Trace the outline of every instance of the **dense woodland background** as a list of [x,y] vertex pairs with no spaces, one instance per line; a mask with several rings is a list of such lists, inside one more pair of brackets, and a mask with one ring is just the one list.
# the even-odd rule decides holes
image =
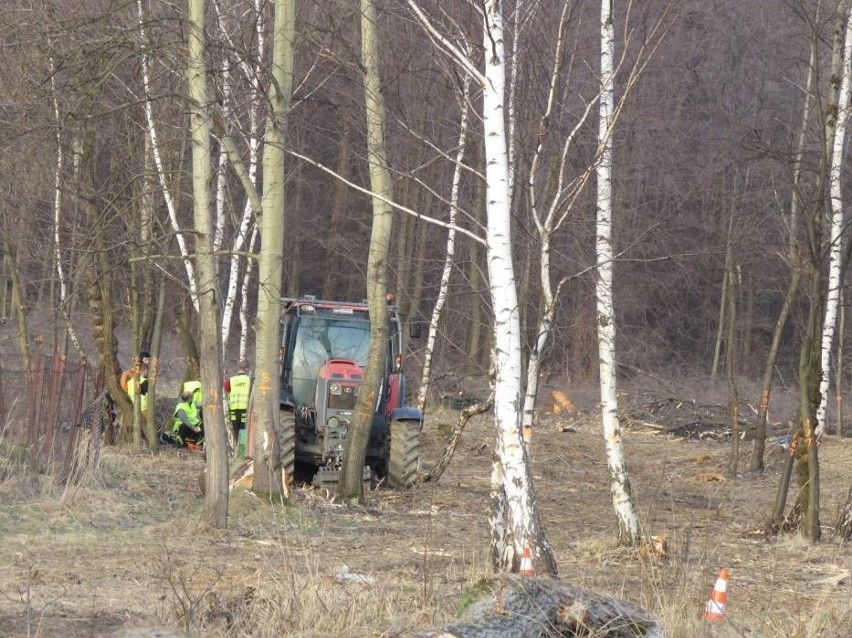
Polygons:
[[[750,581],[761,585],[750,627],[770,627],[768,635],[805,635],[849,625],[847,600],[825,607],[816,586],[848,584],[848,563],[840,551],[849,537],[848,438],[824,444],[827,517],[841,512],[832,539],[840,544],[774,554],[776,534],[796,528],[815,543],[821,532],[816,425],[820,376],[831,374],[819,359],[823,318],[831,316],[830,225],[849,180],[845,141],[851,90],[850,0],[614,0],[616,119],[608,136],[600,132],[598,103],[607,89],[602,20],[609,6],[581,1],[378,0],[382,96],[388,110],[384,140],[397,206],[388,266],[389,284],[404,315],[413,322],[427,319],[436,305],[448,242],[457,151],[465,148],[458,194],[458,230],[447,301],[440,320],[431,399],[473,390],[484,398],[493,334],[511,337],[485,261],[486,216],[489,242],[501,243],[486,199],[483,121],[494,127],[481,87],[467,94],[468,78],[506,62],[505,124],[512,186],[512,241],[526,363],[534,360],[538,324],[551,286],[558,291],[552,337],[542,353],[544,388],[588,391],[580,410],[541,405],[538,424],[550,440],[523,444],[518,419],[503,419],[495,407],[496,454],[483,427],[463,450],[441,502],[432,485],[400,494],[376,491],[368,498],[393,505],[388,511],[430,512],[427,531],[419,518],[398,534],[406,557],[416,534],[433,535],[431,519],[444,506],[471,514],[487,500],[492,504],[489,534],[473,541],[483,547],[505,516],[513,526],[504,572],[531,540],[543,572],[560,560],[584,560],[571,543],[583,536],[597,541],[613,522],[606,507],[598,417],[603,413],[608,472],[612,486],[620,474],[611,442],[623,443],[617,416],[626,427],[648,427],[630,434],[630,444],[639,447],[638,496],[646,501],[644,533],[654,531],[658,521],[684,532],[673,535],[672,565],[700,579],[701,573],[737,557],[750,542],[757,547],[746,564],[767,570]],[[202,108],[188,97],[188,2],[170,0],[9,0],[0,16],[0,382],[19,373],[10,393],[22,413],[24,385],[45,397],[45,385],[37,385],[29,351],[66,353],[104,370],[111,397],[125,417],[133,409],[116,376],[145,348],[168,362],[169,381],[201,376],[213,407],[221,384],[213,321],[198,320],[199,304],[208,319],[210,295],[195,293],[212,285],[222,315],[225,370],[250,354],[256,316],[261,345],[269,333],[256,258],[277,254],[261,234],[258,214],[270,216],[268,202],[251,201],[278,180],[271,159],[265,185],[261,159],[269,120],[273,0],[207,0],[205,46],[209,103]],[[356,0],[298,0],[293,95],[287,111],[282,289],[285,295],[359,300],[365,297],[372,223],[361,23],[369,15]],[[646,399],[636,388],[651,381],[672,390],[684,378],[713,382],[714,405],[702,406],[697,385],[644,402],[730,416],[734,430],[714,434],[732,446],[725,476],[719,470],[723,456],[714,440],[678,441],[679,428],[660,427],[655,418],[632,418],[590,390],[600,373],[606,386],[605,313],[596,307],[596,279],[606,270],[595,251],[606,179],[604,146],[611,139],[617,348],[623,400]],[[214,422],[202,460],[168,449],[162,458],[182,476],[182,489],[197,507],[197,475],[206,487],[204,519],[225,531],[228,522],[225,445]],[[764,370],[786,390],[781,416],[772,416],[766,468],[763,447],[766,432],[746,433],[756,441],[748,475],[739,470],[738,391],[754,404],[770,395]],[[191,179],[209,165],[196,153],[205,135],[190,137],[190,115],[210,114],[215,172],[209,186],[215,214],[217,273],[201,282],[206,246],[205,207]],[[662,602],[661,591],[683,602],[682,589],[654,582],[659,556],[624,554],[624,561],[646,574],[655,611],[671,613],[670,627],[693,613]],[[123,469],[141,449],[140,419],[133,419],[133,444],[106,450],[103,473],[91,471],[94,486],[114,487],[111,476],[137,476]],[[482,17],[505,13],[506,56],[491,64]],[[766,525],[773,483],[781,475],[779,497],[795,461],[799,493],[788,519],[783,498]],[[815,556],[840,573],[800,580],[774,571],[792,557],[798,569]],[[548,523],[559,530],[552,549],[543,539],[530,478],[531,463],[547,488],[541,499]],[[182,613],[128,612],[127,617],[201,628],[178,593]],[[442,446],[452,417],[430,405],[435,427],[423,429],[433,459]],[[778,582],[795,582],[796,605],[773,632]],[[38,490],[24,491],[16,454],[0,485],[18,503]],[[387,554],[359,543],[347,544],[350,528],[328,534],[361,558]],[[787,297],[792,313],[780,333],[780,355],[773,366],[769,347]],[[416,382],[427,348],[412,339],[406,369]],[[288,538],[290,521],[257,524],[264,534]],[[261,378],[278,364],[270,349],[257,348]],[[624,578],[602,552],[589,559],[609,577]],[[33,606],[21,593],[23,611],[14,611],[30,636]],[[534,212],[549,209],[563,221],[543,231]],[[28,410],[32,449],[40,443],[38,410]],[[99,398],[89,404],[87,433],[97,432]],[[24,518],[10,507],[9,524],[24,537]],[[592,506],[607,510],[602,524],[587,525]],[[467,528],[453,530],[457,549],[470,542]],[[783,437],[787,420],[799,415],[792,441]],[[275,460],[254,475],[278,478]],[[305,504],[317,494],[309,487],[294,497]],[[845,224],[835,244],[849,251]],[[173,485],[144,491],[173,497]],[[138,568],[138,555],[127,552],[130,573]],[[147,555],[158,566],[166,545]],[[279,565],[271,562],[265,578],[277,579]],[[589,499],[566,517],[578,494]],[[838,345],[844,344],[845,315],[841,313]],[[684,512],[669,514],[683,492]],[[170,499],[169,512],[192,510]],[[370,542],[386,541],[365,526]],[[254,620],[254,601],[241,597]],[[183,576],[166,574],[172,589]],[[287,627],[290,619],[257,626]],[[40,571],[27,565],[29,584]]]
[[[617,53],[625,57],[616,79],[616,93],[627,98],[613,134],[616,250],[615,301],[618,318],[620,371],[629,376],[642,371],[710,370],[716,344],[726,249],[729,239],[740,285],[736,364],[741,374],[759,376],[790,275],[787,245],[793,159],[801,124],[811,46],[816,46],[815,108],[807,127],[802,183],[815,179],[821,160],[832,29],[837,24],[837,0],[653,1],[616,4]],[[92,279],[95,251],[102,240],[111,268],[113,306],[119,326],[130,326],[131,299],[140,294],[141,308],[153,307],[157,280],[167,281],[167,314],[189,307],[186,277],[146,143],[145,97],[140,68],[142,51],[150,55],[152,107],[166,180],[175,195],[179,228],[191,229],[184,6],[174,2],[99,0],[71,3],[9,0],[0,16],[4,63],[0,68],[0,221],[6,258],[0,271],[0,320],[15,323],[12,278],[19,277],[31,334],[62,335],[62,307],[82,329],[84,349],[90,341],[85,289]],[[401,1],[388,0],[381,5],[382,71],[389,118],[387,138],[396,201],[425,215],[444,220],[459,123],[461,82]],[[367,187],[357,2],[298,1],[296,76],[287,147]],[[292,154],[288,159],[284,286],[288,295],[311,293],[326,298],[363,299],[370,223],[369,198]],[[518,55],[509,71],[514,83],[514,242],[527,345],[531,344],[540,297],[537,241],[524,182],[541,127],[561,3],[510,2],[507,34]],[[214,147],[226,129],[247,157],[253,104],[264,113],[267,54],[258,66],[256,15],[269,16],[269,2],[211,1],[207,45]],[[593,378],[597,373],[594,297],[594,191],[586,187],[566,210],[568,221],[554,236],[553,275],[569,278],[559,298],[557,322],[543,365],[559,378]],[[455,376],[480,373],[487,368],[488,299],[482,248],[461,235],[440,335],[436,369]],[[544,159],[555,166],[560,147],[597,91],[598,6],[580,1],[571,4],[561,85],[548,127],[562,135],[549,135]],[[434,301],[444,258],[446,230],[399,212],[390,267],[397,299],[410,316],[427,315]],[[210,185],[222,199],[221,288],[247,196],[227,161],[222,182]],[[421,2],[426,10],[470,34],[468,46],[477,51],[480,26],[474,3]],[[460,226],[476,231],[483,218],[483,181],[470,169],[462,177]],[[569,152],[569,178],[577,180],[594,161],[597,126],[593,117],[582,125]],[[787,329],[777,372],[793,377],[807,307],[801,296]],[[69,288],[61,301],[54,243],[57,153],[64,153],[60,184],[59,256]],[[92,144],[93,186],[75,166],[75,149]],[[143,193],[152,188],[155,214],[149,236],[142,221]],[[468,140],[471,167],[483,153],[478,120]],[[659,21],[665,30],[653,54],[639,51]],[[628,70],[638,58],[645,67],[628,93]],[[234,359],[239,325],[234,317],[227,358]],[[809,192],[809,204],[825,199],[825,193]],[[147,41],[139,34],[140,5]],[[121,343],[123,357],[134,349]]]

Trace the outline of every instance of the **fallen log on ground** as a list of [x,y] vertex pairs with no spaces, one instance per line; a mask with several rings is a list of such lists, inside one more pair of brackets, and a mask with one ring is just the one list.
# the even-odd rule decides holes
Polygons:
[[537,638],[593,635],[599,638],[664,638],[663,629],[646,611],[627,602],[579,588],[559,579],[533,578],[505,574],[479,582],[463,599],[463,604],[470,600],[459,620],[415,635],[419,638]]

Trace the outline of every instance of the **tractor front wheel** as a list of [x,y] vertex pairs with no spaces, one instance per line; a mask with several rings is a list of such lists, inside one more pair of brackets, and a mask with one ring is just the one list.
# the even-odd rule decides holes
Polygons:
[[415,482],[420,465],[420,437],[421,423],[417,420],[393,420],[390,426],[390,449],[387,478],[390,487],[404,489],[409,487]]

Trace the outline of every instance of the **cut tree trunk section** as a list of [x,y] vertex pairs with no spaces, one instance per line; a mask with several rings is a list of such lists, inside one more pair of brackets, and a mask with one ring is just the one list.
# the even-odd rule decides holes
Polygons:
[[470,599],[460,619],[442,627],[415,634],[419,638],[529,638],[557,636],[565,637],[594,635],[598,638],[661,638],[665,635],[659,624],[644,610],[624,601],[579,588],[558,579],[528,578],[511,575],[503,575],[493,579],[481,581],[465,597]]

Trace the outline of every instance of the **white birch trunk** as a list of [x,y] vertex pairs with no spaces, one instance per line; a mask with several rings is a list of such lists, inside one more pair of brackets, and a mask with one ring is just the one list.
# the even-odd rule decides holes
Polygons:
[[195,310],[199,311],[195,274],[184,234],[181,230],[177,217],[177,210],[176,203],[166,180],[166,174],[160,151],[156,126],[153,114],[150,83],[150,59],[147,53],[148,39],[144,24],[144,14],[142,0],[137,0],[138,23],[143,52],[141,58],[142,76],[145,100],[145,110],[147,133],[150,138],[152,152],[162,193],[166,204],[170,222],[176,238],[185,269],[192,302]]
[[517,142],[516,129],[516,116],[517,80],[520,64],[520,47],[521,27],[525,14],[525,0],[517,0],[513,13],[512,28],[512,41],[509,89],[507,103],[508,148],[509,180],[510,185],[514,185],[516,164],[515,163]]
[[[216,174],[215,201],[215,210],[213,244],[214,254],[218,254],[223,242],[225,221],[226,191],[226,184],[228,157],[223,144],[219,144]],[[223,122],[229,122],[231,115],[231,103],[232,97],[231,78],[228,61],[224,59],[220,71],[222,79],[222,109],[221,116]],[[216,261],[217,279],[218,281],[218,257]]]
[[[250,325],[248,314],[249,294],[251,278],[254,268],[255,263],[253,259],[247,259],[246,266],[243,276],[242,291],[239,313],[240,324],[241,328],[240,333],[238,361],[247,361],[248,343],[248,337]],[[248,244],[248,252],[254,254],[256,247],[259,234],[257,225],[253,224],[251,230],[251,235]]]
[[49,61],[52,97],[56,127],[56,137],[57,149],[54,186],[53,237],[55,266],[59,286],[60,310],[66,327],[66,331],[79,358],[84,361],[86,360],[85,352],[82,347],[70,318],[66,277],[63,265],[61,241],[61,227],[63,200],[62,176],[65,164],[62,140],[62,122],[55,79],[55,63],[51,55]]
[[515,554],[515,550],[511,541],[511,532],[504,488],[505,478],[502,471],[502,466],[499,456],[496,451],[499,447],[499,436],[498,439],[492,464],[490,494],[490,502],[488,510],[488,517],[490,537],[490,551],[492,564],[499,570],[506,571],[510,570]]
[[[514,565],[505,563],[512,554],[516,557],[515,567],[526,548],[548,560],[550,571],[556,571],[535,510],[534,491],[520,426],[521,347],[519,313],[511,249],[511,197],[504,101],[505,95],[505,64],[503,34],[503,0],[490,0],[485,7],[483,42],[485,53],[485,82],[483,86],[483,122],[485,147],[487,228],[488,240],[487,257],[494,326],[495,390],[494,408],[497,443],[495,463],[500,464],[491,477],[503,477],[502,489],[509,521],[509,535],[500,537],[512,543],[512,552],[508,548],[492,547],[492,555],[503,561],[498,567],[505,571],[511,571]],[[502,486],[492,485],[492,493]]]
[[843,74],[838,99],[838,118],[834,132],[830,170],[830,191],[831,211],[828,286],[821,342],[821,358],[820,401],[816,416],[817,423],[815,432],[819,436],[824,431],[831,371],[831,355],[837,321],[841,281],[843,219],[842,196],[842,172],[844,164],[845,135],[849,117],[852,65],[852,20],[847,17],[846,30],[842,64]]
[[615,337],[616,329],[612,290],[613,274],[612,209],[612,124],[614,105],[614,30],[612,10],[613,0],[601,0],[601,95],[599,107],[599,140],[600,156],[596,171],[597,177],[597,276],[596,281],[597,323],[600,365],[600,381],[603,429],[613,504],[618,521],[618,539],[620,543],[633,546],[640,540],[639,522],[634,508],[629,478],[626,467],[620,423],[618,417]]
[[[261,0],[253,0],[256,15],[255,26],[255,37],[257,41],[257,47],[254,53],[257,62],[253,69],[245,63],[240,64],[245,76],[249,79],[251,86],[248,145],[248,179],[252,185],[257,186],[257,173],[259,162],[259,127],[262,90],[260,81],[264,60],[264,21],[261,6]],[[232,246],[229,268],[228,284],[224,295],[221,340],[225,352],[229,341],[233,314],[240,280],[240,267],[242,260],[240,253],[246,245],[246,240],[256,212],[251,203],[252,198],[247,196],[237,233]],[[253,266],[253,259],[245,258],[246,267],[241,294],[243,313],[248,293],[249,273]],[[247,323],[241,314],[240,354],[239,360],[244,362],[247,336]],[[225,29],[220,12],[220,30],[224,33]],[[249,254],[253,251],[253,243],[249,243]],[[252,232],[256,234],[256,225]]]
[[[522,417],[522,430],[525,434],[525,440],[530,438],[535,419],[535,405],[537,396],[542,354],[549,338],[555,317],[556,299],[551,281],[551,236],[555,230],[556,216],[554,203],[560,199],[562,193],[558,190],[551,204],[549,212],[543,219],[539,207],[536,181],[547,132],[547,124],[552,114],[562,69],[561,61],[564,42],[564,27],[568,14],[568,4],[564,4],[558,28],[559,35],[554,53],[554,60],[545,112],[540,121],[539,135],[530,168],[527,186],[531,215],[539,236],[540,247],[539,251],[540,267],[539,271],[542,301],[542,313],[538,320],[536,338],[529,356]],[[561,286],[561,282],[557,288],[557,294]],[[563,151],[563,168],[565,155]]]
[[431,374],[433,356],[441,313],[447,297],[450,277],[455,254],[455,241],[456,235],[455,228],[458,210],[458,199],[462,168],[466,149],[465,142],[468,126],[470,86],[470,78],[465,75],[463,94],[461,100],[462,108],[458,143],[450,197],[449,216],[449,222],[450,226],[447,237],[445,259],[437,299],[431,316],[427,341],[425,349],[421,383],[418,395],[418,406],[424,415]]

